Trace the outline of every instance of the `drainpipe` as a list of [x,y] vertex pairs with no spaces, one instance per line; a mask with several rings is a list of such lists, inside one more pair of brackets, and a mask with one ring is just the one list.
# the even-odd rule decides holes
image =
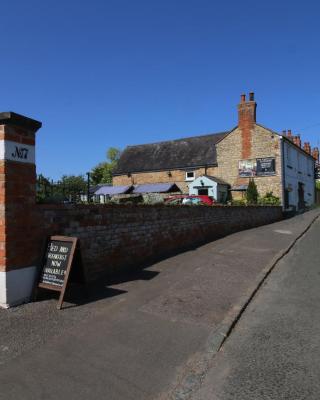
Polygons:
[[284,148],[284,141],[282,136],[280,136],[281,146],[280,145],[281,157],[281,167],[282,171],[281,171],[282,189],[282,208],[284,211],[285,207],[285,164],[284,159],[285,155]]
[[88,172],[86,173],[87,177],[87,201],[89,204],[90,200],[90,172]]

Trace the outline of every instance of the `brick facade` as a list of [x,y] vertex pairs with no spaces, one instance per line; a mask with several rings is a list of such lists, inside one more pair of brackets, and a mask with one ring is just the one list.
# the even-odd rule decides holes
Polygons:
[[[131,176],[125,175],[113,176],[113,186],[128,185],[136,184],[159,183],[165,183],[169,182],[176,183],[182,192],[183,193],[188,193],[189,190],[188,185],[190,182],[185,179],[187,170],[172,170],[168,171],[148,172],[137,173],[133,173],[129,175]],[[188,171],[195,171],[195,178],[201,176],[205,174],[210,175],[216,175],[217,167],[209,167],[207,168],[202,168],[188,169]]]
[[[8,271],[32,265],[35,261],[34,256],[36,248],[32,237],[34,222],[33,214],[35,205],[36,187],[36,172],[34,163],[17,162],[12,160],[1,160],[0,165],[1,193],[0,198],[1,215],[0,224],[0,271]],[[4,124],[6,125],[0,125],[0,140],[5,142],[10,141],[22,146],[35,144],[35,128]],[[17,251],[20,247],[24,251]]]
[[218,167],[216,170],[216,176],[221,178],[231,185],[232,187],[236,185],[248,184],[249,178],[239,177],[239,162],[245,154],[247,159],[251,159],[267,157],[275,157],[276,170],[276,174],[273,176],[254,177],[259,194],[263,196],[268,192],[272,191],[275,196],[282,198],[282,185],[281,181],[282,177],[281,149],[279,136],[273,132],[259,125],[254,124],[251,130],[250,139],[250,144],[245,153],[243,152],[243,137],[241,128],[236,128],[220,142],[216,145],[217,151]]
[[58,205],[37,205],[37,217],[41,222],[34,237],[38,247],[38,252],[40,256],[43,242],[47,235],[62,235],[75,236],[80,239],[83,260],[90,280],[115,271],[141,265],[175,251],[191,247],[223,236],[237,231],[273,222],[282,219],[282,212],[280,207],[237,207],[221,206],[209,207],[153,206],[139,205],[135,206],[99,205],[86,206]]

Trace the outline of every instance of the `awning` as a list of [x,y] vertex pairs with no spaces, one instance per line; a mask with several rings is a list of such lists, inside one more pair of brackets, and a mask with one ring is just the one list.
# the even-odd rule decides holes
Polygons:
[[137,185],[133,191],[133,193],[160,193],[177,192],[181,192],[177,185],[174,183],[158,183],[154,184],[145,184]]
[[99,188],[94,194],[95,195],[110,195],[125,194],[130,193],[133,187],[132,185],[128,186],[104,186]]

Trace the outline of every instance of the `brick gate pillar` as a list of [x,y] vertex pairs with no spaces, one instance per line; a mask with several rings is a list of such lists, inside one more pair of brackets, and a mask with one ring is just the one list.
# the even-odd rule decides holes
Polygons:
[[35,231],[35,223],[41,223],[34,220],[36,196],[35,136],[36,131],[43,125],[37,121],[12,112],[0,113],[0,306],[7,307],[19,304],[29,300],[32,290],[36,271],[37,247],[34,239]]

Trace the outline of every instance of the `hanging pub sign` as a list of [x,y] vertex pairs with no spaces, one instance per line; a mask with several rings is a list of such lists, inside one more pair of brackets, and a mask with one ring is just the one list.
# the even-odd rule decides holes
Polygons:
[[259,176],[268,176],[275,175],[275,158],[271,157],[267,157],[265,158],[257,158],[257,162],[256,175]]
[[238,169],[239,173],[239,177],[252,177],[256,176],[256,169],[257,165],[256,163],[256,159],[249,159],[245,160],[240,160],[239,163]]
[[[56,236],[51,236],[48,240],[42,263],[38,284],[38,288],[46,289],[60,292],[60,295],[57,308],[61,309],[64,296],[67,287],[68,281],[71,275],[75,276],[74,272],[78,272],[78,276],[81,274],[82,281],[84,281],[84,276],[78,246],[78,240],[76,237]],[[77,263],[74,262],[76,251],[78,254]],[[73,269],[72,274],[70,274],[72,268]],[[79,271],[74,271],[76,268]]]

